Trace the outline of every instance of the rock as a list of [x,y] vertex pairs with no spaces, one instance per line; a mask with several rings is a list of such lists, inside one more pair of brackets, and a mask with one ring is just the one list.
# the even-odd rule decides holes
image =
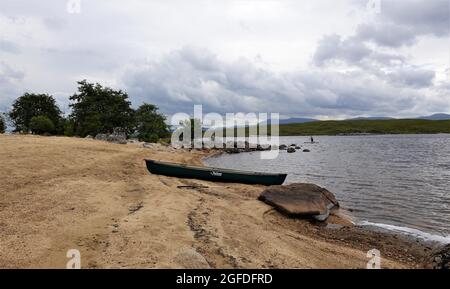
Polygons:
[[291,217],[314,217],[320,221],[325,221],[328,217],[332,208],[340,206],[335,197],[332,193],[325,189],[313,184],[297,183],[285,186],[272,186],[263,191],[259,197],[259,200],[264,202],[276,208],[275,209],[284,214]]
[[303,152],[310,152],[310,150],[308,149],[304,149]]
[[125,135],[119,134],[112,134],[107,137],[107,141],[110,142],[120,144],[127,144],[127,140]]
[[302,148],[300,146],[296,146],[295,148],[296,150],[300,150]]
[[283,144],[279,146],[279,150],[287,150],[287,145]]
[[98,134],[95,136],[95,140],[106,141],[107,141],[108,135],[106,134]]
[[296,151],[296,149],[292,147],[291,147],[287,149],[287,152],[290,153],[295,153]]
[[211,267],[203,256],[193,248],[184,248],[175,256],[174,260],[179,266],[180,267],[184,269],[210,269]]
[[236,148],[228,148],[230,149],[225,149],[225,152],[229,154],[239,154],[240,152],[240,150]]
[[87,139],[92,139],[94,138],[90,135],[88,135],[84,138]]
[[430,254],[430,256],[425,259],[425,262],[424,267],[428,269],[450,269],[450,244],[445,245],[445,246],[435,250]]
[[296,147],[298,145],[294,144],[289,145],[292,147]]

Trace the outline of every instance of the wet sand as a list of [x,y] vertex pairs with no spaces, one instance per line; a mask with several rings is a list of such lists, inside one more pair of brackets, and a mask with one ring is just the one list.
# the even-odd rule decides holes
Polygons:
[[[366,268],[368,250],[377,249],[381,251],[381,268],[416,268],[421,266],[421,259],[430,250],[421,244],[404,240],[397,236],[373,232],[350,226],[344,218],[332,215],[330,222],[346,226],[319,226],[305,220],[287,219],[256,198],[265,187],[235,184],[222,184],[196,180],[186,180],[149,174],[145,167],[144,158],[200,165],[207,152],[176,150],[168,147],[149,149],[136,144],[121,145],[92,140],[60,137],[14,136],[0,135],[0,268],[66,268],[68,249],[79,249],[83,268]],[[205,189],[181,189],[176,186],[193,184],[209,186]]]

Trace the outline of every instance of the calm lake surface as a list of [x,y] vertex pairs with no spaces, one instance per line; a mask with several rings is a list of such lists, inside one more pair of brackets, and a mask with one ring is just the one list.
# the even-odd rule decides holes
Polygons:
[[233,155],[224,155],[204,160],[208,166],[258,171],[288,173],[286,183],[301,182],[315,183],[326,188],[335,194],[343,207],[352,209],[357,224],[407,234],[424,240],[450,244],[450,135],[394,135],[372,136],[329,136],[315,137],[316,144],[305,144],[310,139],[306,137],[281,137],[280,144],[297,144],[312,151],[308,153],[298,152],[290,154],[284,151],[274,160],[261,160],[258,152]]

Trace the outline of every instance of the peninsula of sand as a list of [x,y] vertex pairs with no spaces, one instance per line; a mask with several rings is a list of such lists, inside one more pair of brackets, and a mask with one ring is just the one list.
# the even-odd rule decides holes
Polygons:
[[[204,181],[180,179],[149,174],[144,163],[144,158],[201,165],[201,159],[209,154],[201,151],[190,151],[161,146],[146,149],[140,144],[122,145],[87,139],[9,135],[0,135],[0,268],[66,268],[68,250],[75,249],[81,253],[81,268],[366,268],[369,250],[376,249],[381,251],[381,268],[416,268],[421,266],[421,259],[431,249],[422,244],[407,241],[397,236],[372,232],[350,225],[334,215],[329,220],[340,225],[321,226],[304,220],[287,218],[257,199],[264,186],[212,183]],[[178,186],[203,185],[204,188],[191,189]]]

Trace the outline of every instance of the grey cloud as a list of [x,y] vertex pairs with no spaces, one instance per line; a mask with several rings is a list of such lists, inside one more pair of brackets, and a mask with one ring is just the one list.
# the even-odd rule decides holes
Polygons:
[[448,37],[449,33],[449,0],[430,0],[388,1],[385,0],[381,2],[381,10],[373,22],[361,24],[357,27],[356,37],[362,40],[370,40],[382,46],[393,47],[408,46],[412,46],[418,41],[418,37],[425,35],[432,35],[438,37]]
[[20,49],[18,45],[10,41],[4,39],[0,39],[0,51],[16,54],[18,54],[20,53]]
[[415,44],[417,40],[416,33],[412,27],[402,26],[396,25],[392,23],[388,23],[380,23],[377,25],[363,24],[357,27],[356,37],[361,40],[371,40],[382,46],[397,47],[404,45],[411,45]]
[[384,0],[382,3],[381,17],[391,21],[396,24],[414,27],[418,34],[432,34],[439,37],[447,37],[449,32],[449,6],[450,4],[448,0],[410,0],[390,1]]
[[22,71],[15,70],[5,63],[0,61],[0,111],[6,111],[9,106],[11,105],[11,101],[18,96],[19,92],[19,88],[18,87],[20,83],[23,79],[25,75]]
[[401,85],[408,86],[416,88],[420,88],[429,87],[433,85],[433,81],[435,77],[436,73],[433,71],[424,69],[406,68],[402,68],[390,73],[388,73],[387,76],[393,83],[397,83]]
[[321,66],[329,62],[338,61],[342,61],[351,65],[365,65],[375,63],[385,65],[390,65],[394,62],[401,63],[404,61],[404,57],[399,55],[387,53],[378,52],[368,47],[364,42],[357,38],[351,37],[344,39],[337,35],[329,35],[331,36],[326,36],[319,41],[317,49],[313,57],[315,64]]
[[192,111],[194,104],[203,104],[204,110],[222,113],[239,111],[244,112],[276,112],[309,116],[322,115],[356,115],[363,112],[380,114],[393,113],[413,108],[419,95],[416,91],[405,87],[396,86],[381,78],[375,79],[373,75],[362,72],[341,73],[332,71],[316,70],[277,74],[267,69],[259,67],[250,61],[242,59],[236,62],[222,62],[213,54],[204,50],[199,52],[189,47],[171,53],[158,61],[147,63],[142,67],[130,70],[124,75],[123,82],[135,105],[145,101],[155,103],[161,107],[164,112],[169,114],[181,111],[186,112]]

